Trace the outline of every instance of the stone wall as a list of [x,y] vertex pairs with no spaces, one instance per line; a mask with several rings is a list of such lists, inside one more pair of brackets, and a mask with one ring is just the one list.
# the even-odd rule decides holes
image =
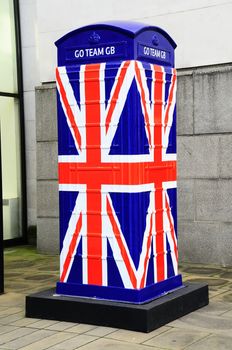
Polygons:
[[37,130],[36,134],[37,142],[37,247],[40,252],[51,253],[58,253],[59,249],[59,225],[58,218],[59,214],[58,205],[58,193],[57,170],[57,161],[58,157],[57,144],[57,126],[56,103],[56,93],[55,84],[47,84],[40,87],[36,88],[36,112]]
[[179,248],[181,259],[187,261],[218,264],[223,265],[232,265],[232,140],[232,65],[185,70],[179,71],[178,84],[178,173],[179,199],[178,203],[179,239]]
[[[178,71],[177,111],[178,119],[178,225],[180,260],[203,263],[213,263],[223,265],[232,265],[232,127],[232,65],[206,67]],[[58,252],[58,197],[57,174],[57,141],[55,84],[47,84],[36,88],[37,139],[37,244],[39,251],[48,252]]]

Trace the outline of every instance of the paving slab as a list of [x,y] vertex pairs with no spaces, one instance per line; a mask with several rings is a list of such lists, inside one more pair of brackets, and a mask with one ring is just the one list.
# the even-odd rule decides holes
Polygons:
[[23,298],[21,293],[11,292],[10,289],[6,289],[5,287],[6,294],[1,295],[0,302],[0,306],[6,306],[4,307],[13,306],[19,305],[22,306],[24,305],[24,298]]
[[8,307],[1,311],[0,315],[0,319],[7,316],[18,313],[22,311],[21,307]]
[[80,335],[75,336],[72,338],[60,343],[55,345],[51,347],[49,347],[49,350],[73,350],[83,346],[84,345],[94,342],[94,341],[99,338],[96,337],[84,334],[80,334]]
[[8,333],[18,329],[19,328],[11,325],[1,325],[0,330],[0,335],[5,334],[3,333]]
[[68,332],[77,333],[81,333],[79,334],[87,332],[96,328],[96,326],[95,325],[81,324],[76,324],[76,325],[72,327],[67,330]]
[[212,300],[210,303],[210,304],[203,308],[198,310],[196,310],[196,314],[205,314],[214,315],[218,316],[223,315],[227,312],[232,310],[232,304],[224,302]]
[[47,320],[39,320],[35,322],[33,322],[31,323],[31,327],[34,328],[36,328],[41,329],[46,328],[50,326],[58,323],[57,321]]
[[171,349],[176,350],[183,349],[187,346],[196,342],[201,339],[205,338],[210,334],[208,333],[200,332],[191,330],[187,330],[183,331],[182,329],[170,329],[170,330],[153,338],[149,340],[144,343],[146,345],[153,346],[157,346],[164,349]]
[[134,343],[143,343],[148,340],[161,334],[165,333],[172,328],[165,326],[164,326],[149,333],[144,333],[131,331],[123,330],[118,330],[106,336],[107,338],[111,338],[117,340]]
[[4,325],[11,324],[18,320],[21,320],[24,316],[24,312],[22,308],[21,312],[14,314],[4,317],[3,316],[0,320],[0,324]]
[[14,330],[13,330],[10,332],[4,333],[6,334],[1,335],[0,340],[0,345],[6,345],[4,344],[13,340],[18,339],[24,336],[25,335],[30,334],[34,332],[35,331],[29,328],[19,328]]
[[46,330],[37,330],[39,331],[34,331],[24,336],[22,335],[21,337],[14,340],[6,343],[4,344],[4,348],[8,349],[13,350],[19,349],[28,345],[36,342],[47,337],[48,337],[55,333],[54,332]]
[[232,347],[231,338],[223,336],[211,335],[213,336],[208,337],[204,339],[185,348],[187,350],[209,350],[213,349],[224,350],[231,350]]
[[[102,338],[99,339],[82,347],[81,346],[81,350],[101,350],[105,349],[110,350],[114,349],[117,350],[151,350],[151,347],[149,346],[144,345],[140,344],[135,344],[127,342],[110,339]],[[154,347],[154,350],[161,350],[160,348]]]
[[194,350],[226,350],[231,349],[232,339],[232,268],[211,265],[183,263],[179,265],[184,281],[192,280],[209,283],[210,304],[203,308],[168,324],[148,334],[123,330],[107,327],[97,327],[92,325],[34,319],[25,317],[25,295],[54,287],[59,277],[59,267],[58,256],[37,254],[35,247],[26,246],[9,248],[5,250],[5,271],[6,293],[0,296],[0,350],[41,350],[45,349],[54,350],[100,350],[104,349],[111,350],[173,350],[177,349]]
[[21,318],[23,319],[20,319],[16,321],[11,323],[11,325],[12,325],[20,327],[26,327],[31,325],[35,322],[39,321],[39,319],[34,318],[30,319],[26,318]]
[[69,322],[64,322],[60,321],[62,322],[56,322],[55,324],[49,325],[46,329],[58,331],[62,331],[66,330],[75,326],[75,323]]
[[221,300],[223,302],[227,302],[232,303],[232,291],[224,291],[224,292],[219,294],[216,298],[217,300]]
[[86,334],[99,337],[103,337],[116,332],[117,330],[116,328],[106,327],[99,326],[85,333]]
[[184,333],[187,329],[197,331],[203,332],[201,331],[207,332],[212,334],[223,335],[231,337],[231,343],[232,341],[232,335],[231,331],[232,327],[232,319],[222,316],[218,316],[197,312],[195,312],[190,315],[185,316],[168,324],[169,326],[182,329]]
[[73,337],[72,333],[57,332],[55,334],[51,335],[40,340],[32,343],[29,345],[23,347],[22,346],[20,350],[43,350],[48,348],[52,346],[60,343],[64,341]]
[[[222,314],[224,318],[225,317],[232,318],[232,310],[229,311]],[[231,304],[230,303],[230,305],[231,305]]]

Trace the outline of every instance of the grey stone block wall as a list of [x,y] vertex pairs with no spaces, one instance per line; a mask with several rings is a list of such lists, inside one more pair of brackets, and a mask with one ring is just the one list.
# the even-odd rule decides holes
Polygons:
[[[199,263],[210,263],[232,266],[232,116],[232,65],[224,65],[202,68],[198,68],[178,71],[177,107],[178,124],[178,228],[180,260]],[[55,84],[49,84],[36,88],[37,152],[37,244],[39,251],[50,253],[57,253],[59,244],[58,221],[57,149],[56,100]]]
[[232,256],[231,252],[232,244],[232,98],[232,65],[217,66],[178,71],[178,108],[177,112],[178,116],[178,227],[180,260],[199,263],[212,263],[222,265],[232,265]]
[[51,254],[55,254],[59,252],[59,225],[58,194],[57,167],[58,161],[57,138],[56,93],[55,84],[47,84],[36,88],[36,126],[37,148],[37,245],[38,251]]

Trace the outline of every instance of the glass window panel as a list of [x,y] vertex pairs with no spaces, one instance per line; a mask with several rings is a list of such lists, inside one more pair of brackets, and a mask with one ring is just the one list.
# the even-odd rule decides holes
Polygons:
[[17,74],[16,51],[15,32],[14,17],[13,4],[13,0],[0,0],[0,91],[3,92],[17,93]]
[[10,239],[22,236],[21,221],[21,180],[20,157],[19,111],[19,103],[17,99],[9,97],[0,97],[0,115],[1,137],[2,175],[3,201],[3,211],[4,239]]

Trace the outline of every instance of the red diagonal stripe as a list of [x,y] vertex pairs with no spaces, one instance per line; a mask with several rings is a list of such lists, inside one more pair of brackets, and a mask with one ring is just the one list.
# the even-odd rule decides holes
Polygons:
[[176,81],[176,75],[172,75],[172,80],[170,88],[170,91],[168,99],[167,106],[165,113],[164,126],[164,133],[165,133],[168,122],[168,118],[169,112],[173,98],[174,94],[174,89]]
[[145,95],[145,94],[142,82],[140,70],[138,66],[138,64],[135,60],[135,68],[136,74],[141,91],[141,97],[144,111],[144,115],[146,126],[146,127],[148,134],[148,139],[150,147],[152,146],[151,143],[151,136],[150,125],[149,116],[147,110]]
[[165,202],[167,213],[168,219],[169,221],[171,234],[174,246],[174,253],[176,257],[176,260],[178,260],[178,252],[175,236],[175,232],[174,227],[172,221],[171,214],[171,210],[168,202],[166,196],[165,197]]
[[120,75],[119,75],[113,95],[109,102],[110,104],[109,110],[107,115],[105,123],[106,127],[106,131],[107,133],[112,117],[112,115],[116,105],[120,90],[126,75],[127,69],[129,67],[130,61],[125,61],[121,69]]
[[75,231],[72,238],[67,255],[63,266],[63,270],[60,279],[60,281],[63,282],[65,278],[71,262],[72,257],[76,247],[77,240],[79,236],[82,225],[82,213],[80,213],[80,215],[76,225]]
[[147,241],[146,254],[144,262],[144,270],[140,285],[140,288],[144,288],[145,286],[145,281],[147,273],[147,269],[149,261],[149,254],[151,245],[152,237],[152,231],[153,223],[152,216],[151,214],[150,222],[150,226],[149,235]]
[[61,80],[58,68],[56,68],[56,80],[59,86],[60,94],[62,99],[65,106],[66,112],[72,128],[73,129],[76,141],[80,149],[81,149],[81,136],[75,121],[75,117],[74,116],[71,108],[68,101],[64,87]]

